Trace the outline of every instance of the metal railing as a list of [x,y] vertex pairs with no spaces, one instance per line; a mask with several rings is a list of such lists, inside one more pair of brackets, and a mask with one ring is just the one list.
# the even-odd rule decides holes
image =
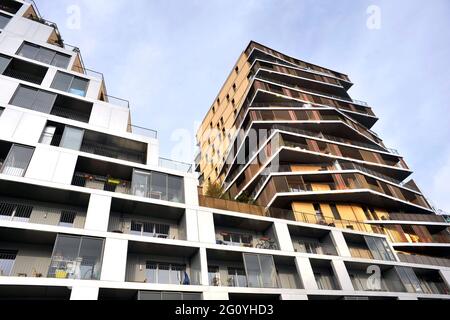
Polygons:
[[54,204],[28,201],[19,201],[12,199],[0,198],[0,220],[3,221],[24,222],[28,223],[48,225],[69,227],[84,228],[86,214],[86,210],[77,207],[63,206]]
[[173,170],[187,173],[191,173],[192,171],[192,164],[190,164],[173,160],[159,157],[159,166],[165,168]]
[[[91,70],[84,67],[76,66],[75,65],[72,67],[72,71],[91,77],[101,80],[105,79],[104,78],[103,74],[97,71]],[[75,46],[74,48],[76,48]]]
[[82,187],[93,189],[126,194],[131,194],[131,182],[126,180],[103,176],[90,174],[86,173],[76,172],[73,177],[72,181],[72,185]]
[[104,95],[105,101],[105,102],[110,103],[114,105],[129,109],[130,108],[130,104],[128,100],[127,100],[109,95]]
[[367,102],[359,100],[353,99],[352,98],[352,102],[359,105],[366,107],[369,107],[369,104]]
[[142,127],[134,125],[128,125],[128,127],[127,131],[134,134],[151,138],[156,139],[158,138],[158,132],[155,130],[149,129]]

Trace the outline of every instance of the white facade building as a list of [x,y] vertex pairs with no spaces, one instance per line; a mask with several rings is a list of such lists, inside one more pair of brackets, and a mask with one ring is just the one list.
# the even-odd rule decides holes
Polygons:
[[449,299],[450,268],[401,263],[384,236],[203,207],[199,206],[196,176],[188,166],[160,158],[156,133],[131,126],[129,103],[107,95],[102,75],[84,68],[79,50],[62,44],[55,26],[41,18],[30,2],[0,0],[0,298],[47,298],[79,300],[116,299],[230,299],[256,297],[290,300],[358,298],[363,299]]

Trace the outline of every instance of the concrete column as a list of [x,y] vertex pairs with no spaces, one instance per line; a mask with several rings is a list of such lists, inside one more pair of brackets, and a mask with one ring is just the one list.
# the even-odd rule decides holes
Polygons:
[[335,276],[339,284],[341,289],[344,291],[354,291],[353,285],[352,283],[349,275],[344,262],[340,260],[332,260],[331,263]]
[[184,177],[185,198],[185,201],[186,205],[197,206],[199,205],[198,194],[197,185],[198,187],[198,180],[194,176],[190,175]]
[[300,277],[304,287],[304,289],[309,290],[318,290],[317,282],[316,282],[311,264],[308,258],[300,257],[295,257],[295,261],[297,270],[300,275]]
[[339,256],[347,257],[351,257],[351,254],[344,237],[342,232],[338,230],[332,230],[331,233],[331,238],[337,250]]
[[214,220],[213,214],[212,212],[204,211],[197,211],[199,241],[204,243],[208,243],[215,244],[216,242],[216,238]]
[[180,226],[185,230],[181,230],[185,237],[185,240],[189,241],[193,241],[195,242],[199,241],[199,235],[198,222],[197,211],[193,209],[185,209],[185,214],[181,221]]
[[209,285],[208,268],[207,257],[207,253],[206,248],[199,248],[200,260],[201,280],[201,285],[207,286]]
[[285,251],[293,252],[295,250],[294,249],[291,237],[289,231],[288,226],[286,223],[280,222],[276,221],[278,222],[274,222],[274,227],[280,250]]
[[123,282],[125,281],[128,246],[128,240],[124,240],[118,239],[107,238],[105,244],[103,256],[103,260],[101,276],[101,281],[112,281]]
[[91,194],[89,203],[85,225],[85,229],[90,230],[101,231],[106,232],[108,228],[110,212],[112,198],[109,196],[105,196],[101,195]]
[[98,300],[99,289],[100,288],[96,287],[95,287],[73,286],[71,292],[70,300],[88,301],[93,300]]
[[203,293],[203,300],[229,300],[229,296],[228,292],[207,291],[206,291],[204,292]]
[[281,299],[279,300],[308,300],[308,299],[307,295],[299,294],[286,294],[282,293],[281,295]]

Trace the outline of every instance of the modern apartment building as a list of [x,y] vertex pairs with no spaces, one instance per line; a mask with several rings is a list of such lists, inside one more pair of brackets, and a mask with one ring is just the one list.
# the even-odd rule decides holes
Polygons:
[[[201,193],[206,194],[210,184],[222,187],[222,198],[251,204],[243,210],[253,214],[289,221],[334,228],[341,230],[351,256],[368,259],[374,259],[377,255],[362,248],[375,248],[371,241],[360,241],[345,233],[350,230],[386,237],[387,242],[382,245],[392,249],[393,257],[386,260],[401,261],[423,266],[450,267],[450,220],[448,216],[437,215],[414,181],[408,178],[412,173],[399,152],[384,145],[382,139],[371,129],[378,119],[367,103],[352,99],[348,93],[353,84],[345,74],[296,59],[252,41],[242,53],[197,132],[199,151],[195,161],[200,177]],[[321,247],[322,236],[309,238],[304,235],[297,236],[290,231],[295,252],[317,253],[317,247]],[[227,201],[215,201],[200,195],[200,204],[236,208],[240,206]],[[359,287],[357,273],[346,263],[348,273],[354,288]]]
[[[157,132],[133,125],[129,103],[108,93],[102,74],[89,69],[84,65],[80,50],[63,42],[56,25],[42,18],[34,2],[25,1],[0,0],[0,299],[145,300],[228,300],[245,298],[294,300],[321,299],[449,299],[450,269],[439,262],[447,260],[409,254],[407,262],[398,252],[444,254],[448,242],[392,242],[388,234],[372,230],[399,230],[408,226],[413,230],[441,230],[441,237],[449,224],[432,215],[432,210],[413,184],[398,186],[400,194],[416,194],[419,200],[399,199],[400,195],[387,196],[363,189],[351,202],[364,202],[377,215],[384,206],[398,204],[416,219],[389,215],[389,220],[347,221],[342,225],[328,215],[325,205],[329,200],[336,202],[336,210],[357,206],[347,203],[351,193],[323,194],[319,192],[287,192],[281,196],[265,186],[274,180],[259,183],[264,196],[255,196],[261,206],[205,197],[198,194],[198,180],[190,165],[160,158]],[[312,151],[299,163],[301,149],[286,147],[286,159],[292,159],[291,167],[312,167],[306,171],[280,172],[269,176],[301,178],[303,172],[315,185],[327,182],[347,169],[326,170],[324,177],[312,169],[319,160],[324,163],[330,158],[343,158],[342,165],[355,162],[349,173],[383,182],[389,187],[393,184],[371,172],[400,179],[410,171],[387,164],[378,164]],[[352,147],[352,139],[372,145],[372,133],[367,128],[374,119],[359,112],[330,106],[312,107],[306,110],[316,116],[337,114],[343,120],[329,120],[327,135],[342,135],[346,140],[333,141],[338,145]],[[266,80],[254,80],[250,59],[256,56],[245,52],[228,81],[231,92],[219,97],[224,102],[227,94],[241,114],[224,105],[215,107],[218,114],[230,113],[229,128],[244,120],[246,97],[260,95],[263,90],[250,91],[256,83],[264,84]],[[267,208],[285,208],[289,200],[297,209],[309,201],[318,202],[323,212],[319,222],[302,220],[298,214],[274,213]],[[293,62],[265,53],[268,49],[253,43],[249,46],[268,65],[316,76],[312,71],[303,71]],[[292,136],[292,142],[300,142],[305,132],[322,130],[319,120],[302,130],[301,121],[286,121],[284,125],[291,130],[271,128],[280,138]],[[315,86],[316,90],[335,89],[334,95],[341,94],[338,84],[330,85],[323,79],[314,80],[281,72],[282,81],[298,81],[300,86]],[[273,95],[268,89],[262,96],[270,104],[291,102],[287,93]],[[223,182],[235,197],[242,189],[224,178]],[[234,174],[235,165],[217,170]],[[310,134],[306,140],[327,140]],[[243,78],[238,87],[233,85],[235,77]],[[291,112],[305,112],[293,106]],[[351,83],[344,80],[343,85],[347,89]],[[359,136],[360,132],[369,135],[367,139]],[[331,78],[340,83],[338,74]]]

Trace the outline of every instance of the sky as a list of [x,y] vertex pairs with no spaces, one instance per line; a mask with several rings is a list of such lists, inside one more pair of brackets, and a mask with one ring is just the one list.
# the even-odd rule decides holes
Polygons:
[[[192,163],[195,150],[195,132],[239,56],[252,39],[291,56],[348,74],[355,85],[349,92],[354,99],[367,101],[380,119],[373,129],[378,133],[388,147],[398,149],[414,173],[412,177],[432,203],[438,208],[450,213],[450,17],[450,1],[446,0],[413,0],[358,1],[350,0],[200,0],[35,0],[44,18],[56,22],[66,43],[78,46],[81,50],[86,67],[104,73],[109,94],[129,100],[131,104],[132,120],[135,125],[156,129],[159,133],[161,156]],[[190,152],[179,153],[179,145],[191,145]]]

